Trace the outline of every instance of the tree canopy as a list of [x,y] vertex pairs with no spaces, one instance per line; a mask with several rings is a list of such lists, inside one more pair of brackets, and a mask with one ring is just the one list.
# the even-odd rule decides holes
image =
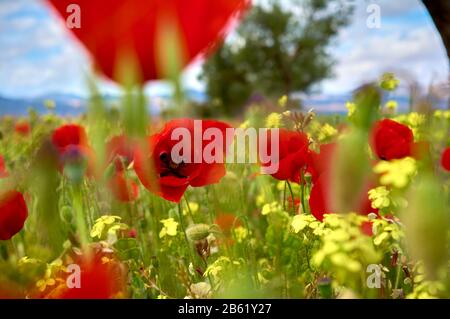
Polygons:
[[221,47],[204,65],[202,77],[207,82],[207,92],[212,102],[216,107],[221,105],[226,114],[235,114],[253,94],[258,94],[268,97],[277,97],[294,92],[308,92],[319,81],[330,76],[333,62],[328,51],[329,44],[342,26],[348,22],[348,18],[351,8],[347,6],[341,1],[312,0],[304,1],[292,0],[288,2],[270,1],[255,5],[230,40]]

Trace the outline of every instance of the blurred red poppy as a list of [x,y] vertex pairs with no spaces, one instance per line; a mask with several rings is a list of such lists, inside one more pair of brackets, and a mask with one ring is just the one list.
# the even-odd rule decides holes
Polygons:
[[[279,180],[287,180],[300,183],[301,172],[304,173],[309,163],[309,158],[310,154],[308,137],[305,133],[296,131],[291,131],[284,129],[279,129],[279,153],[278,168],[277,172],[270,175]],[[272,134],[268,134],[267,143],[268,154],[272,156],[271,143]],[[263,168],[275,164],[270,162],[265,164],[262,164]]]
[[15,284],[12,284],[8,282],[4,282],[0,281],[0,299],[21,299],[25,298],[25,295],[23,289]]
[[29,134],[31,130],[30,124],[27,122],[17,122],[15,125],[15,132],[23,136],[25,136]]
[[4,159],[2,155],[0,155],[0,178],[7,177],[8,175],[5,164]]
[[125,267],[113,257],[106,256],[101,254],[96,254],[93,256],[82,256],[78,258],[75,263],[80,269],[79,287],[69,288],[65,281],[47,294],[44,298],[55,299],[103,299],[122,298],[126,296],[126,288],[127,274]]
[[297,198],[294,199],[294,202],[291,197],[288,197],[287,201],[288,203],[288,209],[290,210],[295,209],[293,210],[297,213],[300,213],[301,201],[301,199]]
[[62,155],[68,146],[73,145],[81,146],[86,147],[87,145],[87,138],[86,133],[83,127],[76,124],[68,124],[61,126],[54,131],[52,137],[52,141],[55,146]]
[[450,171],[450,147],[447,147],[442,154],[441,160],[441,164],[444,169],[448,171]]
[[[174,52],[179,55],[178,65],[185,66],[201,53],[210,52],[215,45],[222,39],[226,30],[233,18],[249,6],[250,0],[137,0],[133,1],[111,0],[50,0],[62,17],[69,20],[76,11],[68,11],[69,6],[78,5],[80,13],[80,28],[75,27],[70,29],[89,51],[104,74],[110,78],[116,79],[117,63],[129,56],[136,59],[137,65],[144,81],[162,77],[164,64],[173,63],[170,59]],[[177,36],[174,40],[171,36]]]
[[241,220],[235,215],[230,213],[221,213],[217,215],[217,216],[214,223],[218,225],[222,231],[226,236],[230,236],[231,232],[232,229],[243,225],[242,224]]
[[312,152],[310,154],[310,158],[309,162],[308,171],[311,174],[313,181],[317,180],[326,170],[330,168],[332,163],[334,151],[336,150],[337,144],[335,143],[326,144],[320,145],[320,153]]
[[0,240],[9,240],[13,236],[19,232],[23,227],[28,215],[28,211],[26,203],[22,194],[18,191],[12,190],[13,191],[8,191],[0,195]]
[[120,136],[115,136],[109,140],[106,147],[108,164],[114,162],[115,169],[119,172],[124,170],[130,165],[133,160],[134,152],[134,148],[133,143],[127,136],[123,135],[118,135]]
[[89,146],[87,136],[84,128],[76,124],[66,124],[54,130],[52,137],[52,142],[59,154],[59,169],[65,173],[70,179],[79,180],[86,172],[89,177],[95,177],[95,155],[93,151]]
[[[197,145],[198,141],[194,141],[195,135],[198,134],[203,137],[204,131],[210,128],[219,129],[222,134],[222,138],[226,136],[226,128],[231,127],[222,122],[211,120],[199,120],[198,123],[201,123],[201,132],[194,133],[194,120],[190,119],[179,119],[168,122],[161,132],[148,138],[147,150],[142,147],[136,148],[134,167],[137,174],[140,180],[145,187],[152,192],[168,200],[178,203],[188,186],[199,187],[219,182],[226,172],[223,162],[219,163],[214,161],[211,163],[206,163],[202,156],[205,148],[210,142],[202,139],[201,144]],[[190,159],[189,163],[182,161],[177,164],[172,157],[172,148],[181,142],[181,140],[172,139],[172,132],[177,128],[181,128],[189,133],[190,140],[187,142],[190,153]],[[201,161],[195,163],[194,158],[197,154],[201,156]],[[225,142],[222,146],[225,153]]]
[[[322,221],[324,214],[336,213],[333,208],[332,198],[330,192],[331,190],[329,186],[329,182],[327,178],[329,174],[323,174],[315,181],[311,190],[310,194],[309,203],[312,215],[318,220]],[[371,187],[370,187],[369,183],[366,188],[362,192],[355,189],[355,196],[358,196],[355,206],[352,211],[362,214],[366,215],[370,213],[378,214],[378,210],[373,208],[369,199],[367,193]]]
[[400,159],[409,156],[413,156],[414,146],[414,138],[412,130],[409,127],[389,119],[385,119],[380,121],[376,122],[372,130],[371,145],[373,150],[380,159],[385,160]]
[[364,221],[361,225],[361,229],[362,233],[368,236],[373,236],[373,222],[369,221]]
[[127,202],[134,201],[138,197],[139,193],[139,189],[137,184],[131,179],[127,177],[123,171],[118,171],[108,180],[108,185],[116,199],[123,202]]
[[[322,222],[324,214],[336,213],[334,210],[332,200],[332,194],[333,190],[331,186],[331,182],[334,158],[338,146],[336,143],[320,145],[320,153],[311,152],[309,171],[312,175],[313,185],[311,189],[309,201],[311,212],[310,213]],[[368,214],[372,212],[377,214],[378,210],[372,208],[367,192],[373,186],[369,178],[366,184],[366,187],[362,190],[354,189],[355,197],[354,206],[352,210],[361,214]],[[338,181],[338,183],[346,183],[349,181]]]

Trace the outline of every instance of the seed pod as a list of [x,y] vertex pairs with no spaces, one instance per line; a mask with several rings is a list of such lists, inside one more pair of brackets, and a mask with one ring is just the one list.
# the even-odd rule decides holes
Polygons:
[[206,224],[194,224],[187,229],[186,232],[187,237],[192,241],[196,241],[204,239],[210,234],[210,226]]

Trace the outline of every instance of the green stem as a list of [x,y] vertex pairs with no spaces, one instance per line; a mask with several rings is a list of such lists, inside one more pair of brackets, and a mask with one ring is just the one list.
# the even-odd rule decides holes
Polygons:
[[306,214],[305,195],[305,184],[304,175],[302,171],[301,178],[301,198],[302,208],[303,214]]
[[185,240],[188,250],[190,260],[193,264],[194,260],[191,250],[191,245],[187,236],[186,231],[184,225],[184,221],[182,211],[181,202],[179,202],[178,205],[178,212],[180,224],[181,229],[184,235]]
[[398,262],[397,268],[395,284],[395,288],[393,289],[397,289],[398,287],[399,282],[400,278],[400,273],[402,270],[402,266],[400,262],[399,261],[398,259],[397,264]]
[[294,215],[295,213],[295,200],[293,191],[291,186],[289,182],[290,181],[286,181],[288,187],[291,195],[293,210]]
[[191,221],[195,223],[195,221],[193,215],[193,214],[189,205],[189,202],[185,193],[184,196],[183,196],[187,206],[187,209],[191,219],[193,220]]
[[88,229],[86,223],[85,217],[83,211],[83,202],[81,194],[81,192],[78,186],[75,186],[75,189],[73,189],[72,198],[73,196],[73,207],[75,211],[76,223],[77,229],[79,233],[80,237],[80,241],[83,248],[86,248],[89,243]]

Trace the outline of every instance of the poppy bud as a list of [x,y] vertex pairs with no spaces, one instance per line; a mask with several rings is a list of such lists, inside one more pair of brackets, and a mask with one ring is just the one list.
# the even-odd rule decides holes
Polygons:
[[205,224],[196,224],[191,226],[186,230],[186,234],[189,239],[193,241],[196,241],[204,239],[210,234],[211,227],[209,225]]

